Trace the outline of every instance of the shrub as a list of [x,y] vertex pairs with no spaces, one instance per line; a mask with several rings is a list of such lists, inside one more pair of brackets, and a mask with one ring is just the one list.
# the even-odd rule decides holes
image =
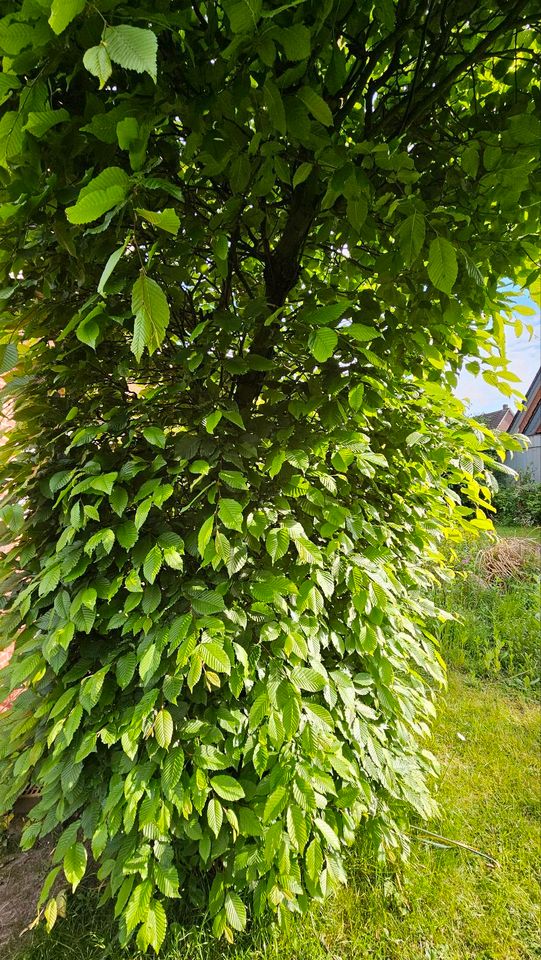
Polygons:
[[466,15],[438,0],[427,13],[398,4],[237,2],[132,4],[25,1],[0,21],[5,111],[0,124],[3,301],[1,357],[18,422],[1,454],[5,542],[6,639],[17,641],[5,686],[26,688],[2,723],[1,806],[7,808],[31,780],[42,792],[22,839],[25,846],[60,830],[41,904],[50,927],[58,912],[55,882],[77,888],[93,852],[105,900],[113,898],[122,941],[159,950],[179,896],[209,907],[215,934],[230,940],[248,916],[271,908],[284,920],[346,878],[341,856],[360,827],[387,848],[399,846],[406,814],[428,815],[434,810],[427,785],[435,766],[424,745],[444,669],[429,628],[432,587],[444,537],[487,525],[489,450],[516,444],[466,420],[451,391],[464,356],[488,355],[489,375],[509,396],[502,332],[514,309],[496,295],[501,275],[528,286],[536,146],[528,62],[511,73],[504,52],[527,17],[527,3],[501,13],[486,1]]
[[531,475],[527,473],[519,476],[516,482],[509,481],[502,483],[494,497],[494,506],[497,512],[497,521],[503,525],[541,526],[541,483],[534,481]]

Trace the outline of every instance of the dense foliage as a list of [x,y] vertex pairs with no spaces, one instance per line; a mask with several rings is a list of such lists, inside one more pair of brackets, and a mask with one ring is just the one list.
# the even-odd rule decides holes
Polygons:
[[497,491],[494,495],[493,501],[499,524],[509,525],[541,526],[541,483],[534,480],[530,473],[526,473],[519,476],[516,482],[511,481],[500,483]]
[[537,3],[519,0],[501,6],[484,0],[356,3],[349,0],[156,0],[26,0],[3,3],[0,27],[2,117],[0,121],[2,359],[17,423],[1,453],[6,553],[4,640],[17,642],[5,684],[26,688],[2,723],[1,805],[6,809],[31,780],[42,792],[23,837],[25,846],[62,827],[41,903],[49,926],[56,920],[60,871],[75,890],[93,854],[105,899],[114,899],[121,939],[159,950],[178,897],[208,904],[216,935],[231,939],[252,914],[273,908],[283,920],[346,879],[341,856],[360,826],[386,848],[397,847],[408,810],[427,817],[433,808],[427,783],[435,768],[425,743],[443,667],[427,625],[442,538],[490,525],[488,467],[509,442],[466,420],[451,391],[464,356],[509,396],[514,384],[504,356],[505,323],[513,320],[513,299],[499,291],[502,276],[524,287],[533,283],[539,97],[533,78]]

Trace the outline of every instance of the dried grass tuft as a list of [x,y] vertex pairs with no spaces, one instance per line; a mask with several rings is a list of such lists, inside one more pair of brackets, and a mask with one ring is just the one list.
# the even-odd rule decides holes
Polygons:
[[506,581],[510,579],[523,579],[539,572],[541,568],[541,544],[534,539],[522,538],[505,538],[480,551],[477,556],[475,565],[476,569],[485,581],[489,582],[498,581]]

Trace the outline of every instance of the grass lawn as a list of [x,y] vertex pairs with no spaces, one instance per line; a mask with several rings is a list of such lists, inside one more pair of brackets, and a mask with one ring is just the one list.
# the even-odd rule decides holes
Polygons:
[[[350,860],[350,886],[282,933],[268,926],[247,933],[233,948],[215,944],[199,926],[174,936],[163,954],[164,960],[431,960],[527,960],[541,956],[540,903],[537,875],[540,845],[541,782],[539,764],[540,708],[522,695],[512,695],[497,684],[476,682],[452,673],[448,693],[441,703],[434,744],[443,768],[439,791],[442,819],[430,827],[436,832],[467,843],[497,858],[500,866],[492,867],[480,857],[457,849],[443,850],[414,843],[411,861],[400,877],[376,867],[359,851]],[[114,943],[113,927],[107,917],[95,916],[95,899],[88,889],[71,900],[68,919],[59,923],[50,937],[39,930],[19,960],[121,960],[135,960],[137,952],[129,949],[124,955]]]

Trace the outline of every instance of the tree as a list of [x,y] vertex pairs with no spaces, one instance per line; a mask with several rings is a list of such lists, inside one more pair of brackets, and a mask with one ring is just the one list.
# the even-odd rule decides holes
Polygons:
[[177,897],[207,898],[216,934],[231,939],[252,914],[272,908],[284,919],[346,878],[341,856],[359,828],[384,847],[400,845],[408,812],[428,817],[434,809],[428,785],[436,769],[425,743],[444,669],[431,632],[443,539],[489,525],[491,449],[503,456],[503,441],[467,419],[451,392],[464,357],[510,397],[516,377],[507,368],[503,335],[514,308],[500,281],[534,285],[538,87],[533,84],[538,4],[525,0],[499,5],[483,0],[357,3],[350,0],[185,0],[133,1],[28,0],[3,4],[0,148],[2,215],[2,358],[18,424],[1,450],[5,541],[6,640],[17,640],[6,683],[25,689],[3,722],[1,804],[6,810],[31,779],[42,792],[22,839],[27,847],[61,825],[55,860],[40,901],[50,926],[57,915],[53,884],[61,869],[74,890],[85,872],[89,845],[119,919],[120,938],[159,950]]

